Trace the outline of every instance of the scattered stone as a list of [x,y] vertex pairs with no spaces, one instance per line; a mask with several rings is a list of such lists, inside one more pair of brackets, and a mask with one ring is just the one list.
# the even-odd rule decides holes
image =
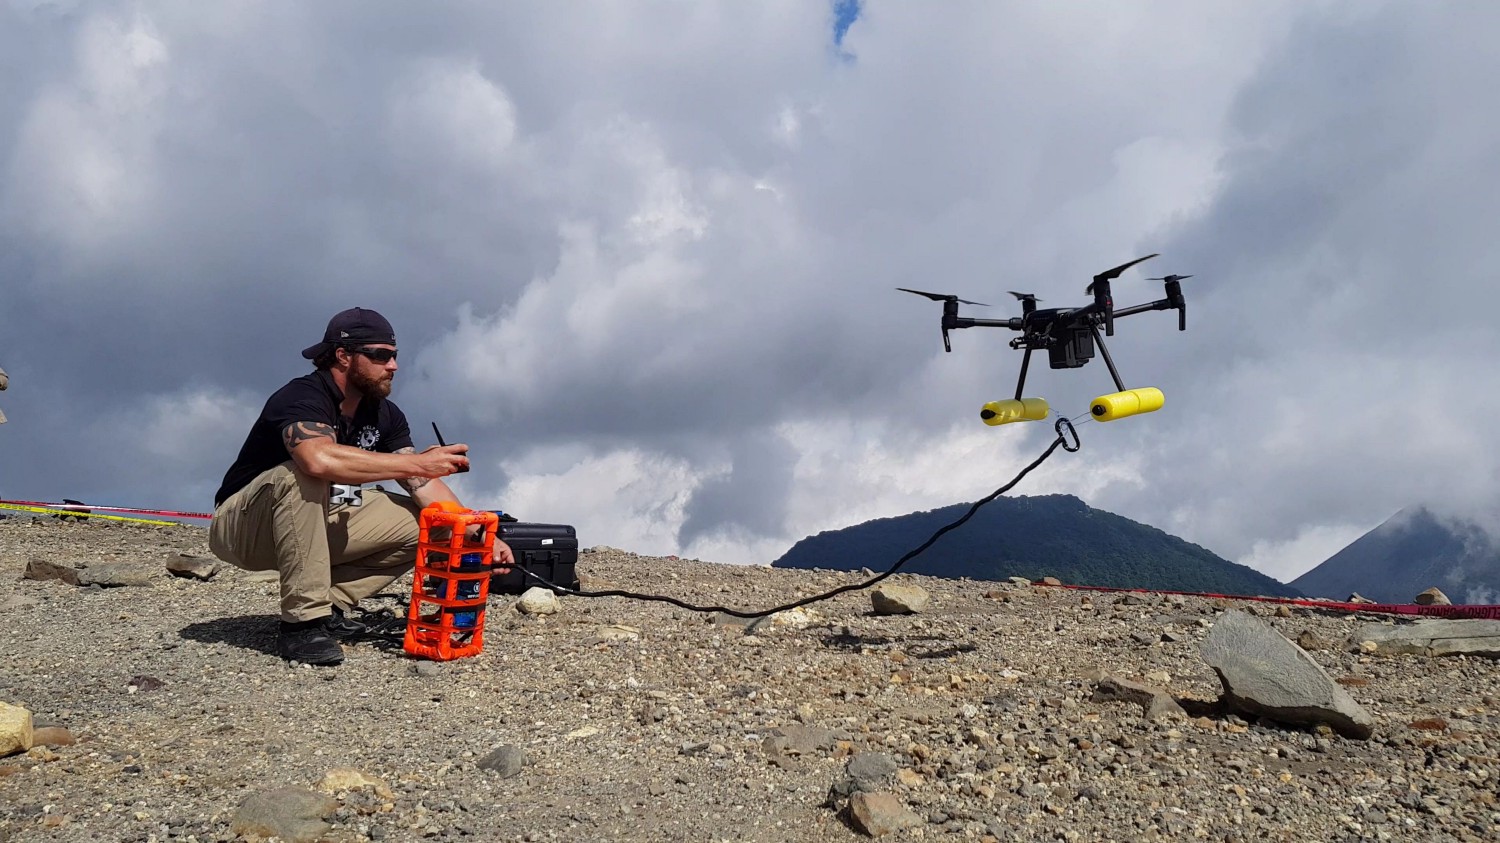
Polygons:
[[267,571],[241,571],[240,578],[247,582],[256,583],[266,583],[279,582],[280,576],[279,571],[273,570]]
[[913,614],[919,612],[928,605],[930,598],[928,592],[919,586],[909,585],[883,585],[876,588],[871,594],[872,607],[876,615]]
[[519,774],[525,764],[525,757],[524,750],[520,747],[512,745],[504,745],[490,752],[478,761],[477,766],[481,769],[498,773],[501,778],[509,778]]
[[1346,737],[1366,740],[1373,733],[1374,720],[1309,656],[1263,621],[1237,610],[1228,612],[1217,621],[1201,648],[1202,655],[1218,675],[1224,689],[1223,700],[1230,709],[1285,723],[1306,725],[1325,724]]
[[1296,644],[1304,650],[1311,651],[1324,651],[1332,648],[1331,643],[1320,637],[1315,633],[1309,630],[1304,630],[1298,634]]
[[337,767],[327,771],[315,788],[330,795],[353,790],[369,789],[381,798],[388,799],[394,798],[394,793],[383,779],[371,776],[355,768],[349,767]]
[[1435,731],[1439,732],[1449,729],[1449,724],[1445,719],[1436,717],[1415,720],[1409,723],[1408,727],[1414,730],[1423,731]]
[[170,574],[177,577],[195,579],[201,581],[209,581],[221,571],[222,565],[217,561],[187,554],[179,554],[165,558],[165,568]]
[[1435,587],[1431,587],[1416,595],[1413,602],[1420,605],[1452,605],[1450,600],[1442,591]]
[[1044,576],[1037,582],[1047,586],[1061,586],[1063,583],[1057,578],[1050,576]]
[[1368,651],[1382,655],[1409,654],[1428,656],[1445,656],[1462,655],[1495,659],[1500,657],[1500,620],[1460,619],[1423,619],[1404,625],[1368,624],[1356,631],[1350,640],[1373,645]]
[[849,805],[849,818],[856,829],[871,837],[877,837],[921,825],[923,821],[920,817],[906,808],[897,797],[889,793],[873,793],[857,792],[851,797]]
[[856,786],[855,790],[871,792],[876,790],[890,779],[901,766],[887,755],[876,752],[860,752],[851,756],[846,766],[846,773]]
[[71,746],[76,744],[76,739],[70,731],[63,727],[48,726],[44,727],[35,727],[33,731],[32,745],[54,747]]
[[65,566],[41,559],[32,559],[27,562],[22,578],[37,581],[59,581],[75,586],[79,585],[78,569],[70,566]]
[[1097,682],[1091,701],[1098,703],[1121,702],[1135,703],[1141,706],[1147,719],[1154,720],[1166,717],[1180,717],[1186,720],[1186,713],[1178,702],[1167,692],[1159,688],[1109,675],[1104,675]]
[[235,813],[230,826],[231,834],[252,838],[279,838],[286,843],[312,843],[321,839],[332,828],[325,820],[338,809],[338,803],[328,796],[305,788],[288,786],[255,794],[246,799]]
[[439,662],[423,659],[415,662],[412,667],[412,673],[423,678],[429,678],[440,676],[444,671],[444,664]]
[[561,607],[554,593],[547,589],[539,587],[531,587],[522,594],[517,603],[517,609],[524,614],[535,615],[547,615],[557,613]]
[[1011,584],[1021,586],[1032,586],[1032,581],[1026,577],[1016,576],[1012,576],[1006,580]]
[[835,730],[801,725],[787,725],[773,728],[763,746],[776,751],[799,755],[811,755],[823,750],[831,749],[839,738],[839,734]]
[[165,683],[160,679],[153,676],[145,675],[132,676],[128,681],[126,687],[127,693],[146,692],[154,691],[164,687]]
[[627,641],[638,641],[641,637],[641,630],[635,627],[623,625],[601,625],[594,628],[593,643],[607,643]]
[[30,711],[22,707],[0,702],[0,757],[26,751],[34,745],[34,735],[32,715]]
[[1292,612],[1289,606],[1279,604],[1275,611],[1275,616],[1279,618],[1288,618],[1292,617]]
[[93,563],[77,570],[77,584],[82,587],[97,586],[105,588],[128,587],[146,587],[152,584],[153,575],[149,569],[137,563],[120,562]]
[[1358,604],[1376,604],[1377,601],[1366,598],[1356,592],[1349,595],[1344,602]]
[[12,595],[0,601],[0,613],[5,613],[30,608],[40,604],[41,601],[37,598],[29,595],[18,595]]

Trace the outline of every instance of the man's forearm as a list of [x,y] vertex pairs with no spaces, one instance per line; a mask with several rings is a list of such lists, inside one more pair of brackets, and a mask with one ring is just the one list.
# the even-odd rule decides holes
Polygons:
[[318,467],[314,475],[331,482],[351,484],[395,480],[411,476],[414,466],[409,453],[383,453],[365,450],[351,446],[331,444],[321,448],[317,456]]
[[408,478],[398,481],[420,507],[424,508],[438,501],[451,501],[455,503],[461,503],[444,481],[440,479],[416,478]]

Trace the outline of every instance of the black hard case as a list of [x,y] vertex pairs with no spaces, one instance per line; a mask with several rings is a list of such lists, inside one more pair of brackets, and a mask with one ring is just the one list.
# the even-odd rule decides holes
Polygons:
[[498,537],[511,548],[517,566],[508,573],[492,575],[490,592],[517,594],[541,584],[523,574],[519,569],[523,568],[556,585],[576,590],[579,585],[576,569],[578,553],[578,543],[574,527],[570,525],[501,522],[498,526]]

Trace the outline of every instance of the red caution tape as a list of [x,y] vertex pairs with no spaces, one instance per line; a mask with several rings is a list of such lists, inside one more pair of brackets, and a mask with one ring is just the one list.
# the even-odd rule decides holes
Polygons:
[[1036,585],[1066,589],[1104,592],[1158,594],[1271,603],[1337,611],[1430,616],[1461,619],[1500,619],[1500,605],[1433,605],[1356,603],[1340,601],[1236,595],[1179,591],[1123,588],[1061,584],[1037,582]]

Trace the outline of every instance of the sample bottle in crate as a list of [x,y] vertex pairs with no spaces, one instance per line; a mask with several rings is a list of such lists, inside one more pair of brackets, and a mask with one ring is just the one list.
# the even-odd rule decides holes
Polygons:
[[406,653],[441,661],[476,655],[482,651],[484,609],[487,598],[498,519],[493,512],[468,510],[452,502],[438,502],[422,510],[419,516],[419,539],[404,647]]

